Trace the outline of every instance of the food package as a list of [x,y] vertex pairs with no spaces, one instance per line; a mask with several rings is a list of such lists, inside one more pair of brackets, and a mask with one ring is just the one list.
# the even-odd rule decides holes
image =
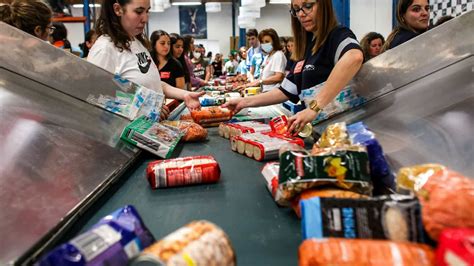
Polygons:
[[450,228],[442,231],[439,239],[438,246],[436,252],[436,265],[440,266],[463,265],[474,265],[474,228]]
[[186,157],[164,160],[158,160],[149,163],[146,170],[148,182],[153,189],[165,187],[169,187],[182,186],[196,184],[213,183],[218,182],[220,178],[220,170],[219,165],[212,156],[189,156],[191,157]]
[[162,158],[169,158],[177,145],[183,134],[177,128],[160,124],[161,123],[154,122],[142,116],[131,123],[123,130],[121,137],[122,139],[154,154]]
[[365,266],[424,266],[434,266],[434,254],[432,250],[428,245],[404,242],[397,242],[382,240],[369,240],[351,239],[329,238],[327,239],[310,239],[306,240],[300,245],[298,253],[299,261],[299,266],[324,266],[328,265]]
[[312,238],[337,237],[344,238],[385,239],[395,241],[407,241],[424,243],[424,238],[421,217],[420,205],[416,197],[403,195],[392,195],[366,199],[313,198],[301,201],[302,225],[302,231],[303,239]]
[[207,221],[195,221],[177,230],[144,250],[131,264],[132,266],[159,265],[203,265],[226,266],[232,266],[236,265],[236,256],[230,241],[225,232],[217,226]]
[[433,240],[437,240],[442,230],[446,228],[456,227],[460,228],[464,227],[469,228],[474,228],[474,216],[473,212],[474,200],[474,180],[460,174],[441,165],[433,164],[424,164],[400,169],[397,178],[397,185],[401,188],[413,190],[418,197],[422,206],[422,215],[424,227],[428,234]]
[[186,114],[184,114],[180,116],[179,120],[186,121],[194,121],[190,113]]
[[205,127],[218,126],[220,122],[224,122],[230,120],[232,117],[232,112],[227,109],[218,107],[205,107],[198,111],[191,111],[191,116],[194,121],[195,122]]
[[[352,198],[356,199],[361,198],[366,198],[368,196],[357,193],[350,191],[340,189],[336,188],[327,187],[323,188],[312,189],[304,191],[292,201],[292,207],[295,212],[300,219],[301,217],[300,201],[316,197],[325,198]],[[278,183],[277,179],[275,183]]]
[[278,204],[288,206],[293,199],[305,190],[312,188],[330,185],[362,194],[371,195],[372,187],[370,178],[368,156],[363,146],[354,146],[344,149],[328,148],[325,152],[318,155],[310,155],[309,153],[290,151],[283,152],[280,157],[280,168],[277,193],[275,199]]
[[263,176],[268,190],[272,195],[272,197],[275,197],[278,186],[278,179],[279,167],[280,167],[278,162],[271,162],[265,164],[261,172]]
[[377,195],[384,194],[395,189],[395,179],[392,173],[385,157],[381,146],[375,137],[374,133],[367,129],[367,127],[361,121],[347,126],[344,122],[330,124],[313,147],[312,154],[318,154],[323,148],[334,147],[342,147],[350,145],[361,145],[366,147],[369,157],[371,178],[374,186],[374,194]]
[[229,139],[230,137],[239,136],[243,134],[243,133],[270,132],[271,130],[270,126],[261,122],[253,121],[246,121],[242,122],[225,122],[219,124],[219,136]]
[[245,133],[239,136],[235,136],[231,138],[231,149],[245,155],[258,161],[270,160],[278,158],[279,150],[282,146],[289,144],[295,144],[304,147],[304,142],[302,139],[294,137],[288,137],[270,132],[262,133],[258,132],[256,133]]
[[189,121],[171,121],[165,120],[167,121],[162,121],[161,123],[166,125],[175,127],[179,129],[180,131],[184,132],[184,135],[181,140],[185,142],[192,142],[205,141],[207,138],[208,133],[206,129],[199,125],[193,122]]
[[199,98],[199,99],[201,106],[205,107],[208,106],[219,106],[225,103],[226,102],[226,98],[223,96],[210,96],[206,95]]
[[41,266],[66,265],[76,266],[109,265],[127,265],[129,260],[135,257],[145,248],[149,246],[155,241],[153,236],[142,221],[136,210],[133,206],[126,206],[100,220],[92,229],[74,238],[68,242],[57,247],[42,257],[36,265]]

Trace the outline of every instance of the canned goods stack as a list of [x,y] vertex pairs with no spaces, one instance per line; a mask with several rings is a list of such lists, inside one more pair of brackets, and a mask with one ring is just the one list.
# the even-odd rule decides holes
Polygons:
[[270,126],[266,124],[260,122],[252,121],[245,121],[245,122],[223,123],[222,122],[219,126],[219,135],[224,138],[228,139],[235,136],[239,136],[245,133],[268,132],[272,131],[271,130]]
[[147,248],[130,264],[134,266],[153,265],[202,265],[231,266],[236,265],[236,256],[229,239],[225,232],[217,226],[207,221],[195,221],[179,229]]
[[295,137],[289,137],[277,134],[273,132],[262,133],[258,132],[259,133],[247,133],[237,136],[231,138],[231,149],[241,154],[244,154],[249,157],[259,161],[277,159],[278,157],[280,147],[292,143],[304,147],[304,143],[302,139]]
[[218,164],[212,156],[190,156],[192,157],[187,157],[165,160],[160,160],[149,163],[147,169],[147,175],[150,185],[153,189],[167,187],[171,187],[207,183],[214,183],[219,181],[220,177],[220,169]]

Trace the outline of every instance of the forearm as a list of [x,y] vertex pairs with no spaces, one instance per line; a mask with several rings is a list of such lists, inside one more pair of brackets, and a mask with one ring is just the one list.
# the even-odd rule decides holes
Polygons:
[[278,89],[274,89],[266,93],[262,93],[255,96],[248,97],[244,98],[246,108],[247,107],[251,107],[264,106],[276,104],[284,102],[288,100],[288,98],[282,91]]
[[278,72],[273,75],[264,79],[262,77],[262,83],[263,85],[267,85],[274,84],[282,82],[284,78],[284,74]]
[[323,108],[332,101],[347,84],[356,74],[359,70],[363,62],[363,56],[361,51],[353,49],[344,54],[342,58],[338,61],[333,69],[330,74],[323,88],[320,93],[316,96],[316,100],[320,108]]
[[174,87],[164,82],[161,82],[162,88],[163,91],[166,97],[169,98],[180,100],[184,100],[187,91],[180,89]]

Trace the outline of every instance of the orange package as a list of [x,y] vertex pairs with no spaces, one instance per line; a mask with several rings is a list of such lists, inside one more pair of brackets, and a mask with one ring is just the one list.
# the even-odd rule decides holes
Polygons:
[[324,239],[310,239],[306,240],[300,245],[298,254],[299,260],[299,266],[336,265],[353,266],[351,265],[364,266],[375,266],[406,265],[429,266],[434,265],[434,253],[430,247],[426,245],[407,242],[398,242],[383,240],[370,240],[352,239],[330,238]]
[[367,198],[367,196],[357,193],[340,189],[334,188],[324,188],[322,189],[313,189],[304,191],[297,197],[293,200],[291,204],[293,209],[299,218],[301,217],[300,201],[315,197],[330,198]]
[[161,123],[175,127],[179,128],[180,131],[185,132],[185,134],[181,139],[182,141],[187,142],[192,142],[205,141],[207,138],[208,133],[206,129],[199,125],[193,122],[189,121],[162,121]]
[[397,183],[399,188],[410,189],[414,191],[418,197],[422,206],[422,219],[425,229],[430,237],[434,240],[438,240],[442,229],[455,227],[474,228],[474,216],[473,212],[474,200],[474,180],[460,174],[441,165],[433,164],[426,164],[411,167],[401,168],[397,176]]
[[233,114],[230,110],[218,107],[207,107],[197,111],[191,111],[191,116],[195,122],[203,126],[218,126],[220,122],[224,122],[229,120],[231,119]]

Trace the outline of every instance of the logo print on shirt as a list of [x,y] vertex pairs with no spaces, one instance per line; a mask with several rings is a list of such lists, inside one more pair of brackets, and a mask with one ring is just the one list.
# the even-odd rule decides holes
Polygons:
[[151,60],[146,53],[147,52],[140,52],[142,53],[137,53],[136,55],[138,59],[138,66],[140,70],[140,72],[144,74],[148,72],[149,69],[151,64]]
[[315,66],[313,65],[306,65],[303,70],[303,72],[307,71],[311,71],[315,70]]

